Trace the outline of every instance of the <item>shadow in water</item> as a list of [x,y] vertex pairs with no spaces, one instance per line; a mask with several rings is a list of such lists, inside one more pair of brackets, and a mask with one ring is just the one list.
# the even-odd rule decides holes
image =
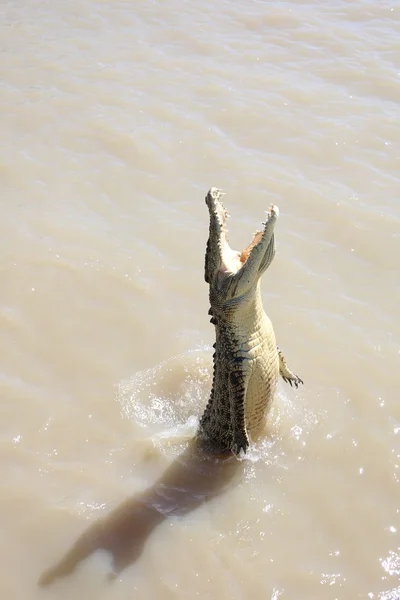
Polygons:
[[110,513],[92,524],[81,535],[61,560],[42,574],[39,580],[41,586],[49,585],[58,578],[71,574],[80,563],[97,550],[103,549],[111,554],[113,565],[113,577],[137,560],[149,535],[157,525],[170,516],[184,515],[223,492],[236,474],[243,470],[243,463],[231,454],[217,456],[208,454],[201,448],[197,440],[193,440],[185,452],[178,456],[159,479],[148,489],[136,496],[128,498]]

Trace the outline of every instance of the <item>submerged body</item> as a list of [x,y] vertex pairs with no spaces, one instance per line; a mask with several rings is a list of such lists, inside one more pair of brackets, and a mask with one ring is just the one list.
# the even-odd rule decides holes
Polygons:
[[226,224],[227,214],[220,200],[221,191],[212,187],[205,198],[210,214],[210,228],[205,261],[205,279],[210,287],[210,315],[216,330],[213,381],[210,398],[201,420],[198,435],[204,446],[211,451],[218,452],[229,450],[237,454],[247,450],[251,440],[257,436],[262,429],[275,392],[279,374],[292,385],[298,386],[303,381],[288,369],[284,358],[277,345],[271,321],[264,312],[260,288],[261,275],[271,263],[275,253],[274,228],[279,212],[277,206],[271,206],[263,230],[256,233],[250,245],[241,252],[234,252],[228,244]]

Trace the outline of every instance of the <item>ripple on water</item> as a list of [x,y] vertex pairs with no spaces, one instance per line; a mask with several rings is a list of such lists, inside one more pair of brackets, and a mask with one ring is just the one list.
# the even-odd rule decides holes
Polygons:
[[[137,372],[134,376],[121,382],[118,386],[117,400],[121,408],[121,414],[147,433],[156,445],[162,442],[190,439],[195,434],[201,414],[207,402],[211,386],[212,375],[211,348],[204,346],[180,355],[175,356],[151,368]],[[291,392],[291,396],[296,393],[296,398],[289,397],[283,390],[279,389],[272,408],[264,435],[254,442],[247,453],[240,458],[253,464],[261,460],[269,464],[283,465],[288,445],[294,448],[298,455],[298,460],[302,460],[308,434],[317,425],[319,417],[297,400],[300,392]]]

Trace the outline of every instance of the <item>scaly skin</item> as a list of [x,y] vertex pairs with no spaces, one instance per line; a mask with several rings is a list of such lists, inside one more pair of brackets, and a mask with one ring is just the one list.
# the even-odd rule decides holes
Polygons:
[[249,246],[241,252],[233,251],[228,245],[226,223],[227,213],[220,199],[222,192],[216,188],[211,188],[206,197],[210,218],[210,224],[205,261],[205,279],[209,286],[210,309],[211,321],[215,326],[216,334],[213,380],[210,398],[200,422],[198,435],[205,449],[217,453],[229,450],[236,454],[247,450],[251,441],[261,432],[274,395],[279,374],[288,382],[296,387],[303,382],[287,366],[282,353],[277,347],[273,327],[263,308],[260,287],[260,277],[271,263],[275,253],[274,228],[279,215],[278,207],[271,205],[262,231],[257,231]]

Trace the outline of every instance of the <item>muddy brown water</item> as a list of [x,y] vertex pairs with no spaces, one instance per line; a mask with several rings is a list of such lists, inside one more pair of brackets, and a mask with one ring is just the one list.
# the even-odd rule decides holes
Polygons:
[[[65,599],[146,599],[393,600],[400,598],[400,492],[399,313],[400,22],[397,2],[271,2],[118,2],[21,0],[1,4],[0,275],[1,494],[0,597],[18,600]],[[213,337],[202,265],[209,221],[203,197],[212,184],[227,191],[232,246],[245,247],[272,201],[280,207],[275,261],[263,278],[263,299],[290,367],[304,379],[305,386],[296,391],[281,382],[266,431],[243,460],[223,459],[213,462],[199,456],[191,439],[209,394]]]

